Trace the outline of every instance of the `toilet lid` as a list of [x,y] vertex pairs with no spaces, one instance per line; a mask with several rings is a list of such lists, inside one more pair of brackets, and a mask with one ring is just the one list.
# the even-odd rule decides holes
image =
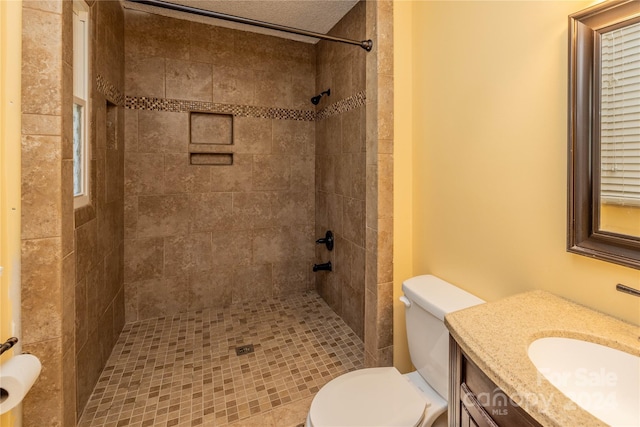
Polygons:
[[394,427],[414,427],[420,422],[425,412],[426,400],[394,367],[389,368],[372,368],[353,371],[336,378],[325,385],[317,394],[312,402],[309,414],[310,420],[314,427],[373,427],[377,426]]

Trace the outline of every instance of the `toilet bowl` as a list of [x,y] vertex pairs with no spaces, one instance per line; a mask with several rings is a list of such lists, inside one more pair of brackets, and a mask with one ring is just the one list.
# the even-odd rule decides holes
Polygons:
[[426,275],[416,277],[405,281],[402,288],[405,295],[401,299],[406,307],[407,331],[411,361],[418,370],[402,375],[396,368],[390,367],[361,369],[344,374],[332,380],[322,387],[312,401],[305,427],[429,427],[447,410],[448,382],[448,331],[444,325],[444,314],[479,304],[484,301],[434,276]]
[[403,376],[396,368],[390,367],[382,368],[370,368],[353,371],[336,378],[325,385],[314,398],[306,420],[306,427],[353,427],[357,426],[366,427],[429,427],[437,417],[446,410],[447,402],[441,397],[415,372]]

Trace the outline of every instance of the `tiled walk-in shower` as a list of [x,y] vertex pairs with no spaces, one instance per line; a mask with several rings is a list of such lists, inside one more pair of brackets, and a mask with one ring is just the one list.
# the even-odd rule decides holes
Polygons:
[[[284,299],[269,299],[257,302],[239,304],[223,309],[210,309],[132,323],[125,326],[96,386],[79,423],[80,427],[99,426],[238,426],[293,427],[303,423],[312,397],[328,381],[346,372],[363,367],[363,343],[349,327],[326,304],[314,291]],[[253,344],[254,352],[237,356],[236,347]]]

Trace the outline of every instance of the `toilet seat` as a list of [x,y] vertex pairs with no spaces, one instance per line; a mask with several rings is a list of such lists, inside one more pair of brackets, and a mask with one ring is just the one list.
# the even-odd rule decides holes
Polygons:
[[334,379],[321,388],[313,400],[309,413],[307,427],[373,427],[377,426],[392,427],[415,427],[421,425],[427,405],[427,400],[395,367],[387,368],[371,368],[358,370],[345,374]]

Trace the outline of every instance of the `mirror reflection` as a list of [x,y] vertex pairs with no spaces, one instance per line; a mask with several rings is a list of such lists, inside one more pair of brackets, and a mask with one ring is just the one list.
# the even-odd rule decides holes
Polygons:
[[600,38],[600,220],[599,230],[631,236],[640,237],[640,22],[603,33]]
[[568,251],[589,257],[640,269],[640,0],[608,0],[569,16],[569,121],[568,146],[569,150],[567,246]]

